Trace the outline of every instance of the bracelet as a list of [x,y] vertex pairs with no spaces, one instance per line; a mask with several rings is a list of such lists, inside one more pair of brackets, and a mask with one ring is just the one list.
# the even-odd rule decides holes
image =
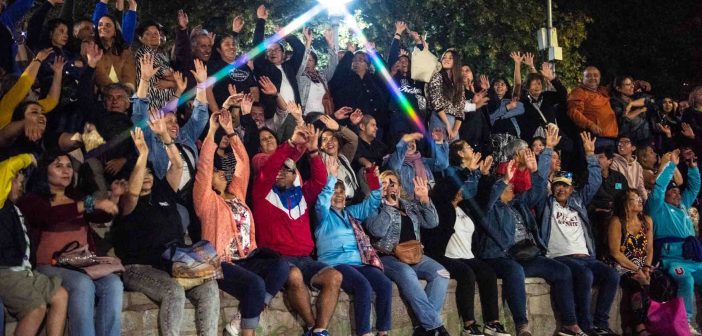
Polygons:
[[396,33],[393,35],[397,36],[401,36],[401,34],[400,33]]
[[172,141],[168,143],[164,142],[163,141],[164,146],[174,145],[175,143],[175,142],[173,139]]
[[84,202],[84,207],[85,213],[89,214],[93,213],[95,204],[94,203],[94,199],[92,195],[89,195],[85,197]]
[[235,131],[233,132],[232,132],[228,134],[225,135],[229,138],[230,138],[234,136],[238,135],[236,131]]
[[31,61],[33,62],[37,62],[42,63],[42,61],[37,58],[35,58]]
[[308,154],[311,155],[317,154],[319,151],[320,150],[316,149],[312,151],[308,151]]

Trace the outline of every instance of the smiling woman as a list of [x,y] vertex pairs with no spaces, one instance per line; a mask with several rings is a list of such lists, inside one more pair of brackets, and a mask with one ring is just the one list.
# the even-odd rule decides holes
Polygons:
[[111,83],[121,83],[129,87],[133,90],[136,88],[136,66],[134,58],[130,50],[123,37],[121,28],[115,19],[109,15],[105,15],[99,18],[97,25],[95,29],[96,42],[104,54],[96,66],[95,71],[95,76],[96,84],[101,88]]

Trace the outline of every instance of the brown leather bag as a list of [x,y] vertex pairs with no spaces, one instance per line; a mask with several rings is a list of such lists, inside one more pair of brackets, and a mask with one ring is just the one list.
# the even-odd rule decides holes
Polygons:
[[325,89],[325,93],[323,97],[322,98],[322,105],[324,108],[324,112],[326,115],[333,116],[334,112],[335,112],[333,100],[327,85],[323,80],[322,83]]
[[393,251],[394,255],[402,262],[412,265],[419,263],[421,261],[423,254],[423,246],[420,241],[416,240],[410,240],[405,242],[397,244]]

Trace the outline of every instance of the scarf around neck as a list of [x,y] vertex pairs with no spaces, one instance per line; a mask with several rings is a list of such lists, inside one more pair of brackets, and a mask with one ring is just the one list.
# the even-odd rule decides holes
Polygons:
[[416,151],[415,153],[411,154],[406,154],[404,159],[404,163],[414,167],[415,175],[423,178],[427,178],[427,174],[425,166],[423,162],[423,159],[420,152]]

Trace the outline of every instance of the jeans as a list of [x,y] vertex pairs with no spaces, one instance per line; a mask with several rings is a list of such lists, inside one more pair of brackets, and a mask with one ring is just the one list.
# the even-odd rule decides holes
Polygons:
[[254,329],[258,326],[260,315],[264,308],[283,287],[288,278],[290,267],[287,262],[279,258],[263,259],[243,260],[233,264],[225,262],[221,263],[224,277],[217,281],[220,289],[240,300],[241,329]]
[[[573,277],[573,286],[575,302],[578,324],[582,329],[587,330],[593,327],[608,328],[609,312],[618,288],[619,282],[619,274],[616,270],[591,256],[583,258],[572,257],[568,256],[554,257],[554,259],[564,264],[570,268],[572,274],[578,275]],[[590,314],[590,310],[592,297],[592,289],[593,285],[598,286],[598,294],[594,316]]]
[[0,301],[0,334],[4,335],[5,331],[4,314],[5,316],[4,306],[2,303],[2,301]]
[[341,286],[342,289],[353,296],[355,324],[357,335],[363,335],[372,331],[370,322],[372,293],[375,293],[376,320],[376,329],[379,331],[387,331],[391,330],[391,325],[392,283],[389,278],[384,275],[383,271],[375,267],[366,265],[362,266],[342,265],[335,266],[335,269],[343,275],[343,280]]
[[[448,139],[448,134],[446,124],[443,123],[436,112],[432,112],[429,121],[428,125],[429,127],[428,131],[431,132],[435,129],[440,129],[444,130],[444,136],[450,141],[454,141],[455,139]],[[446,114],[447,119],[449,124],[452,129],[456,120],[455,116],[450,114]]]
[[574,304],[572,275],[568,266],[549,258],[539,256],[529,261],[520,263],[510,258],[503,257],[483,260],[493,268],[498,276],[503,279],[503,292],[506,297],[516,328],[528,324],[526,312],[526,300],[525,277],[539,277],[549,282],[551,286],[551,296],[556,305],[554,311],[559,312],[561,323],[566,326],[577,324]]
[[44,265],[37,268],[39,272],[49,276],[59,276],[62,280],[62,286],[69,292],[68,309],[68,329],[70,335],[89,336],[95,335],[120,336],[123,293],[123,285],[118,275],[112,274],[97,280],[92,280],[87,274],[63,268]]
[[667,258],[664,257],[662,260],[664,268],[672,277],[678,286],[678,296],[683,298],[686,308],[688,320],[691,320],[696,307],[695,302],[695,292],[694,290],[695,284],[702,284],[702,263],[690,260]]
[[[424,255],[420,262],[414,265],[409,265],[400,261],[395,256],[382,256],[381,259],[385,268],[384,272],[392,281],[396,283],[402,296],[406,299],[420,324],[426,330],[435,329],[443,325],[440,315],[443,307],[449,281],[450,275],[446,269],[434,260]],[[427,281],[426,287],[422,288],[418,280],[423,279]]]
[[497,277],[495,273],[486,263],[481,260],[476,258],[470,259],[456,259],[445,257],[440,257],[435,259],[446,268],[450,273],[452,278],[457,281],[456,294],[457,307],[460,315],[463,321],[474,321],[474,298],[476,281],[478,285],[480,300],[482,308],[482,315],[484,323],[499,320],[498,300]]
[[159,328],[162,335],[173,336],[179,336],[182,321],[186,297],[190,299],[196,308],[196,326],[198,330],[198,335],[207,336],[216,336],[218,331],[218,322],[220,306],[220,298],[216,280],[211,280],[187,290],[179,284],[166,272],[147,265],[127,265],[123,276],[125,285],[128,290],[141,292],[154,301],[160,303],[159,316]]

